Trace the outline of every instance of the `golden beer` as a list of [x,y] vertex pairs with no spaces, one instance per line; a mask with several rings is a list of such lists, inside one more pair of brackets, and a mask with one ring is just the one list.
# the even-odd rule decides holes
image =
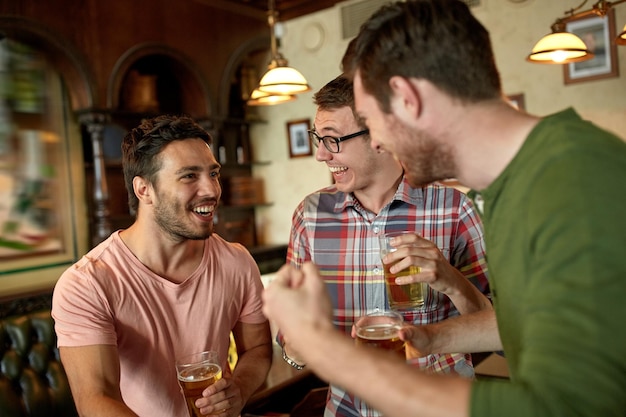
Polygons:
[[373,323],[362,326],[357,326],[356,334],[357,336],[355,344],[393,351],[403,358],[406,358],[405,347],[405,342],[400,339],[397,333],[402,326],[394,323]]
[[419,268],[412,266],[394,274],[389,271],[393,264],[384,264],[384,271],[387,294],[391,310],[409,310],[422,307],[424,303],[424,298],[423,283],[414,283],[403,285],[396,285],[395,279],[402,276],[415,275],[419,273]]
[[221,367],[216,364],[198,364],[190,367],[179,372],[178,378],[186,400],[190,417],[201,417],[199,410],[195,405],[195,401],[201,397],[203,392],[206,388],[222,378],[222,372]]
[[222,378],[222,370],[219,364],[219,355],[214,351],[205,351],[182,357],[176,361],[176,367],[179,384],[181,386],[186,402],[190,417],[201,417],[200,411],[195,405],[195,401],[202,397],[202,392],[208,387],[217,381]]

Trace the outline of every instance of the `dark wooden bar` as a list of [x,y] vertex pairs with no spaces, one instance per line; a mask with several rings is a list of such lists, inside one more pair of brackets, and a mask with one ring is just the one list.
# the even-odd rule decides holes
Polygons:
[[[265,383],[251,398],[242,411],[242,417],[265,416],[275,416],[288,413],[291,417],[303,416],[306,414],[297,414],[307,412],[306,416],[322,416],[326,397],[324,393],[328,385],[305,367],[303,370],[299,371],[290,366],[283,360],[280,346],[274,343],[273,363]],[[294,410],[302,401],[307,400],[307,396],[313,389],[315,397],[310,396],[311,403],[297,408],[302,411]]]

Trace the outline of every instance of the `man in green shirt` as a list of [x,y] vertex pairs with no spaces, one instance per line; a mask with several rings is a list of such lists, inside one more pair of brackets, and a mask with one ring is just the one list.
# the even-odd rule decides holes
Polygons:
[[[372,146],[394,154],[400,161],[411,184],[419,185],[446,178],[455,178],[475,191],[470,192],[483,219],[495,314],[488,311],[454,318],[435,324],[402,329],[402,336],[418,353],[504,350],[512,376],[509,381],[470,380],[419,373],[377,350],[360,348],[331,329],[329,301],[313,264],[306,264],[300,272],[284,266],[265,295],[265,311],[318,375],[350,390],[389,417],[432,416],[514,417],[519,416],[624,416],[626,408],[626,332],[622,329],[626,313],[626,223],[623,212],[626,207],[626,142],[584,120],[571,109],[541,119],[515,110],[504,99],[487,31],[459,0],[411,0],[384,6],[367,21],[343,58],[344,70],[354,77],[356,110],[371,132]],[[385,264],[402,257],[400,250],[385,257]]]

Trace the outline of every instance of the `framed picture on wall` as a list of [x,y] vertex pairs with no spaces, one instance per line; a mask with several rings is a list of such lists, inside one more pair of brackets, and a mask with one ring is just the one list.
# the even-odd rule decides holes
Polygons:
[[287,121],[287,128],[289,152],[291,158],[308,156],[312,155],[312,148],[308,133],[310,126],[310,119],[300,119],[300,120]]
[[571,21],[566,24],[566,30],[580,37],[585,43],[588,49],[594,53],[594,58],[586,61],[570,63],[563,66],[564,70],[564,83],[569,84],[619,76],[618,63],[616,45],[614,41],[615,35],[615,12],[612,8],[607,15],[603,17],[592,15]]

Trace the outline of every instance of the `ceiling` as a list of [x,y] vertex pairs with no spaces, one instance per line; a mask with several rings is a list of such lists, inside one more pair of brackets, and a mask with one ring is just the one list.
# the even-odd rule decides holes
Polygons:
[[[331,7],[345,0],[274,0],[275,8],[279,14],[278,20],[283,21],[291,19]],[[207,5],[244,15],[258,18],[263,20],[267,20],[267,13],[269,6],[268,0],[197,0]]]

